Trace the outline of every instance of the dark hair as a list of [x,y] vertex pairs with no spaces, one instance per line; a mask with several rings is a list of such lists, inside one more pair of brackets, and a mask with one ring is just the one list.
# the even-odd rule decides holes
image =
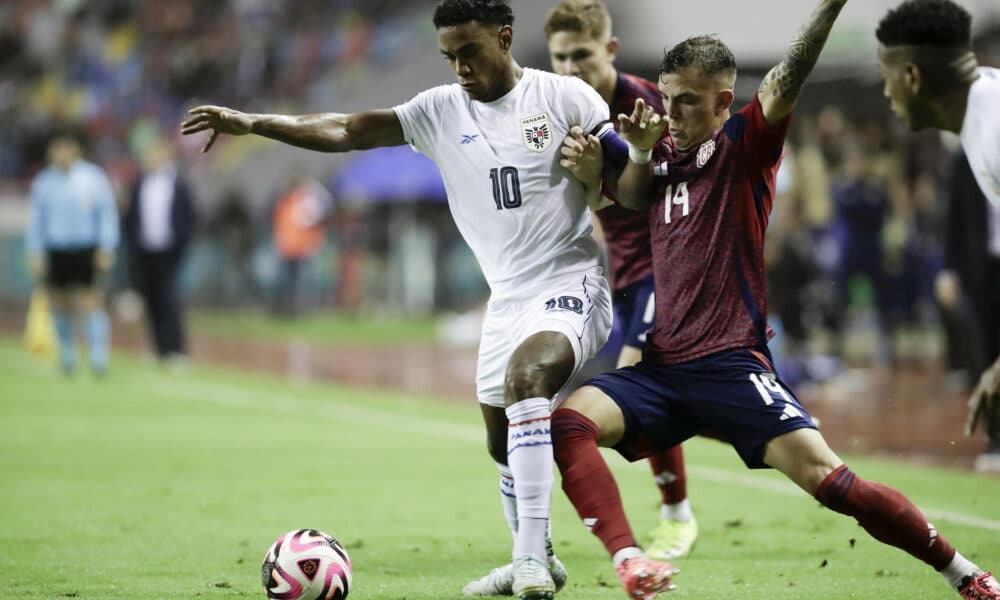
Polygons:
[[73,142],[82,149],[85,144],[85,136],[82,130],[79,126],[72,124],[59,124],[50,131],[47,138],[47,145],[51,145],[55,142],[64,140]]
[[434,12],[433,21],[436,28],[450,27],[474,21],[484,24],[497,25],[512,25],[514,19],[512,10],[507,0],[444,0],[439,3]]
[[659,74],[675,73],[681,69],[690,66],[698,66],[706,75],[735,75],[737,69],[734,56],[728,47],[714,35],[691,36],[665,52],[663,61],[659,68]]
[[886,14],[879,24],[876,33],[877,40],[886,46],[907,45],[945,47],[961,47],[970,45],[971,16],[965,9],[950,0],[907,0]]

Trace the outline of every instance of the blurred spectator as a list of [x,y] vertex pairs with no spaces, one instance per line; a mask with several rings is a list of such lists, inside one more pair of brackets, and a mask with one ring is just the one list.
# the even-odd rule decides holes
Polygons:
[[251,298],[259,300],[259,291],[254,279],[252,262],[256,235],[254,221],[247,206],[248,200],[237,190],[230,190],[223,195],[221,202],[207,223],[206,234],[217,246],[221,259],[221,265],[209,280],[208,285],[212,301],[224,304],[240,304]]
[[187,353],[182,314],[182,302],[178,288],[178,275],[183,258],[195,229],[195,215],[190,188],[178,172],[170,145],[165,140],[159,140],[147,147],[143,157],[144,171],[133,186],[124,222],[124,235],[128,250],[129,269],[133,283],[143,299],[150,333],[157,357],[161,360],[174,362],[185,359]]
[[295,176],[290,185],[277,200],[273,214],[273,241],[281,262],[281,277],[276,292],[274,307],[277,313],[290,316],[298,314],[300,307],[300,296],[303,272],[309,261],[326,244],[326,228],[331,208],[331,196],[319,182],[302,176]]
[[74,373],[78,360],[75,345],[74,321],[77,313],[85,315],[90,367],[97,376],[107,372],[109,360],[110,326],[103,295],[104,276],[112,266],[114,254],[119,242],[119,226],[117,209],[109,180],[99,167],[81,159],[81,144],[74,134],[61,132],[54,136],[48,147],[49,166],[40,172],[32,183],[29,221],[26,236],[26,251],[33,277],[48,288],[60,349],[60,364],[65,373]]
[[842,355],[841,345],[846,325],[846,309],[850,302],[850,284],[856,275],[864,275],[871,285],[877,310],[876,315],[880,335],[875,360],[884,365],[891,361],[891,327],[884,261],[883,229],[890,209],[888,196],[885,189],[868,175],[866,158],[859,147],[850,147],[845,151],[843,177],[834,183],[832,195],[834,208],[832,231],[838,250],[838,255],[833,274],[838,312],[834,317],[838,349],[836,353]]

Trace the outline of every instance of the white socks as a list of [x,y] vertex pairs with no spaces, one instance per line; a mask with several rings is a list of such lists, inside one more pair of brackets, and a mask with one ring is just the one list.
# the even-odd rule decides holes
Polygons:
[[547,560],[546,544],[548,536],[554,465],[551,436],[551,418],[550,401],[546,398],[531,398],[516,403],[506,408],[508,423],[508,463],[510,472],[516,482],[516,520],[518,528],[515,537],[513,556],[517,557],[530,553],[543,562]]
[[688,523],[693,519],[693,513],[688,499],[686,499],[674,504],[661,504],[660,515],[660,520],[665,522],[669,520]]
[[953,589],[958,589],[966,577],[975,577],[983,571],[962,555],[957,550],[951,563],[944,569],[939,572],[946,580]]
[[626,560],[644,555],[643,551],[639,548],[634,546],[630,546],[616,551],[612,557],[613,565],[617,567]]
[[500,473],[499,486],[500,497],[505,517],[507,521],[515,541],[517,532],[519,527],[516,502],[515,486],[513,476],[508,466],[500,463],[496,463]]

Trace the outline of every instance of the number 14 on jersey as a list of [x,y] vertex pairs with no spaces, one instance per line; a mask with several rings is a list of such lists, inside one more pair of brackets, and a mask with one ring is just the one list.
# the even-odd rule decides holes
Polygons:
[[681,206],[682,210],[681,216],[687,216],[689,213],[689,198],[687,182],[680,182],[675,190],[672,184],[667,186],[664,199],[664,215],[665,223],[670,224],[672,221],[672,211],[674,205]]

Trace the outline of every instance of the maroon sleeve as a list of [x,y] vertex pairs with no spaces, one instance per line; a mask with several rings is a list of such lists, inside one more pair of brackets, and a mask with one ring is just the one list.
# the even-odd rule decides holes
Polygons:
[[759,99],[755,93],[752,100],[728,120],[724,127],[725,132],[735,143],[747,160],[757,169],[763,169],[771,167],[777,163],[781,157],[792,114],[790,113],[778,122],[770,125],[765,118]]

